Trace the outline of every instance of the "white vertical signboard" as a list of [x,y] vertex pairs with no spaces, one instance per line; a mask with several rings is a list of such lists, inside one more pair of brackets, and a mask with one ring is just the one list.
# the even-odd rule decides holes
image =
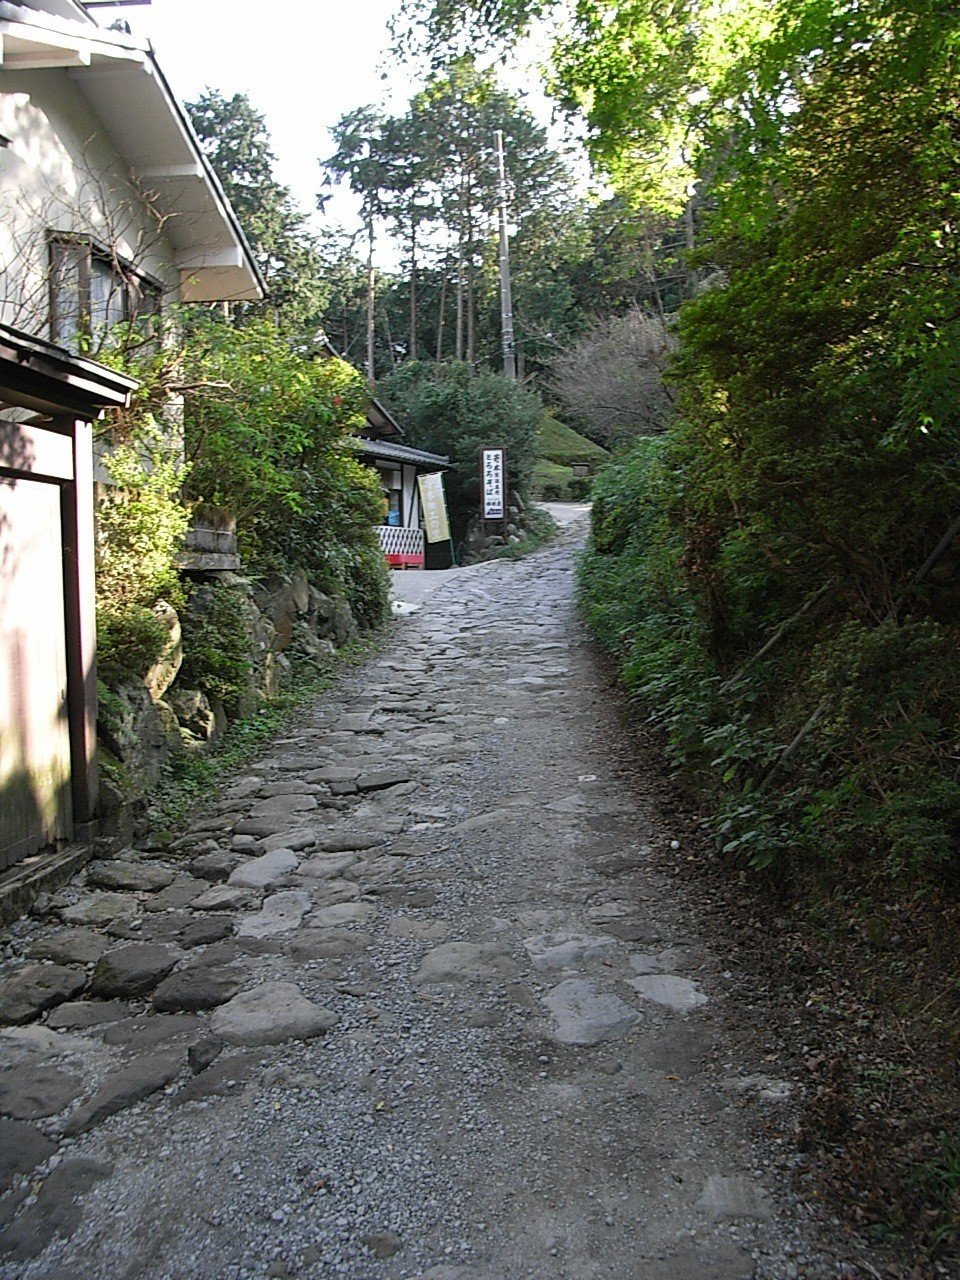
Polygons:
[[429,543],[448,541],[451,537],[447,513],[442,473],[431,473],[419,475],[417,479],[423,513],[426,539]]
[[501,446],[481,449],[481,476],[482,514],[485,521],[503,520],[506,514],[505,501],[505,451]]

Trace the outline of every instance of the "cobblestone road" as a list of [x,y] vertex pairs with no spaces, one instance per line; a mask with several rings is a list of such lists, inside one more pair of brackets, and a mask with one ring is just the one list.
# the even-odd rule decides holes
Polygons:
[[0,999],[6,1017],[41,1018],[0,1033],[0,1172],[10,1189],[0,1203],[0,1276],[22,1280],[238,1280],[245,1277],[468,1280],[789,1280],[853,1274],[822,1248],[789,1188],[790,1147],[781,1138],[792,1082],[763,1075],[737,1051],[727,965],[702,941],[682,893],[651,858],[673,834],[624,788],[609,759],[617,712],[572,604],[576,524],[553,545],[524,561],[480,566],[457,574],[396,630],[380,654],[308,708],[291,734],[204,805],[173,849],[126,851],[52,899],[47,916],[14,926]]

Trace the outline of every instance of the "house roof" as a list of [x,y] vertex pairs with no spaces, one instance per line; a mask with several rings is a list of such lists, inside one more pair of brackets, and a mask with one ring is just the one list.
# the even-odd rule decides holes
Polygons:
[[360,438],[358,442],[362,456],[373,459],[401,463],[413,464],[422,469],[439,470],[449,470],[452,465],[448,456],[435,454],[403,445],[377,439]]
[[68,0],[0,0],[0,71],[9,72],[62,68],[90,107],[135,180],[148,190],[165,223],[165,233],[175,249],[183,301],[194,302],[261,299],[267,287],[239,222],[199,142],[187,116],[170,89],[149,43],[124,32],[101,29],[83,7]]
[[87,359],[75,356],[63,348],[0,323],[0,405],[11,405],[53,415],[71,415],[89,420],[95,419],[103,408],[127,406],[139,383],[135,380]]
[[370,426],[379,436],[394,435],[402,436],[404,432],[398,421],[383,404],[375,397],[371,396],[367,409],[367,419]]

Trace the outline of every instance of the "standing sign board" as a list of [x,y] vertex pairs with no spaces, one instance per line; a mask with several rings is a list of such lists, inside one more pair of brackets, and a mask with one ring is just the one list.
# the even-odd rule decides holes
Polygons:
[[499,523],[505,528],[507,520],[506,491],[506,465],[505,448],[498,446],[481,448],[480,468],[481,474],[481,515],[484,523]]
[[449,541],[451,537],[445,499],[442,473],[420,474],[417,479],[423,515],[426,539],[430,543]]

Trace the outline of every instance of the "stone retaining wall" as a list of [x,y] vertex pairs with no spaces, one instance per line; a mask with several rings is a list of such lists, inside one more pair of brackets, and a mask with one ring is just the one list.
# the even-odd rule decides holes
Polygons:
[[[221,737],[229,721],[251,713],[259,704],[275,696],[294,659],[322,662],[359,633],[347,600],[325,595],[309,582],[302,569],[274,574],[254,580],[234,572],[194,573],[187,603],[179,613],[165,602],[159,602],[155,611],[170,631],[163,652],[142,681],[133,679],[101,692],[99,730],[102,769],[101,816],[104,834],[129,836],[171,756],[207,749]],[[210,622],[217,587],[232,587],[244,600],[247,670],[239,698],[229,708],[208,688],[197,687],[183,672],[184,638]]]

